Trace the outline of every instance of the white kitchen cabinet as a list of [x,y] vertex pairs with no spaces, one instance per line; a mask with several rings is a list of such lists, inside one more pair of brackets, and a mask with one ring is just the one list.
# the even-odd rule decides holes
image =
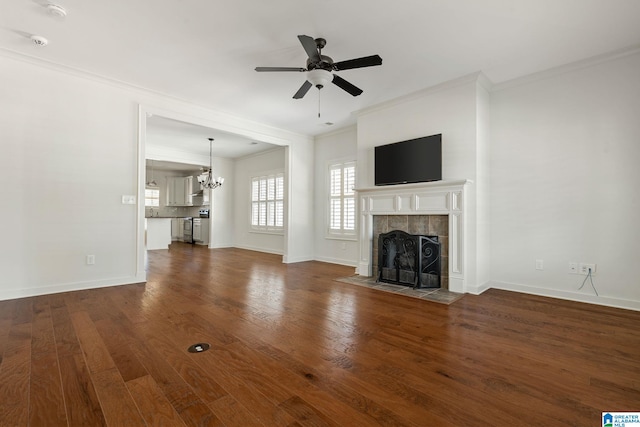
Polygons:
[[171,237],[172,241],[176,241],[181,239],[183,233],[181,225],[179,221],[181,219],[177,218],[172,218],[171,221]]
[[178,229],[177,232],[177,240],[180,241],[184,241],[184,218],[177,218]]
[[198,219],[194,219],[193,222],[193,239],[198,242],[202,241],[202,225],[200,220]]
[[193,218],[193,240],[198,244],[209,245],[209,218]]
[[167,180],[167,206],[186,206],[186,194],[185,177],[169,177]]
[[202,196],[194,196],[193,194],[199,192],[201,188],[197,178],[192,176],[185,177],[172,177],[168,178],[167,191],[167,206],[202,206]]

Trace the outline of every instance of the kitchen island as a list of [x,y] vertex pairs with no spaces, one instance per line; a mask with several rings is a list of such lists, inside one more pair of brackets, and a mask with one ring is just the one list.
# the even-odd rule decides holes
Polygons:
[[146,227],[146,249],[149,250],[168,249],[171,242],[171,218],[150,217],[145,219]]

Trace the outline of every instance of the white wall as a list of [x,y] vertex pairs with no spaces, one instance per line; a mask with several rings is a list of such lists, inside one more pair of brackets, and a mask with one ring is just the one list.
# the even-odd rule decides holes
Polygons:
[[[0,223],[5,224],[0,255],[0,300],[75,288],[91,287],[139,281],[140,277],[136,264],[137,206],[121,204],[121,195],[138,195],[137,127],[138,107],[132,99],[112,87],[0,56],[0,139],[2,146],[0,166],[3,206]],[[87,254],[95,255],[95,266],[84,265]]]
[[466,255],[462,261],[466,291],[476,293],[482,291],[489,279],[488,241],[479,240],[477,236],[488,236],[488,156],[480,152],[488,147],[489,94],[483,87],[484,77],[479,73],[455,80],[363,111],[358,114],[357,133],[358,188],[374,187],[374,146],[435,134],[442,133],[442,169],[443,181],[468,179],[474,181],[466,190],[465,228]]
[[[512,85],[492,92],[491,113],[491,273],[493,286],[567,298],[640,309],[640,290],[637,267],[640,250],[640,229],[638,222],[640,207],[640,78],[640,53],[630,55],[557,74],[542,75],[539,79]],[[597,263],[597,273],[593,281],[601,297],[596,299],[589,283],[579,292],[584,276],[566,274],[571,261]],[[544,259],[544,271],[535,270],[535,259]]]
[[233,247],[234,243],[234,231],[236,224],[237,217],[235,213],[236,194],[235,187],[235,161],[231,159],[219,158],[213,158],[212,167],[215,175],[223,177],[225,180],[222,186],[212,190],[204,190],[211,191],[210,206],[210,239],[209,248],[215,248]]
[[[143,239],[144,215],[143,197],[145,150],[137,142],[146,136],[145,116],[146,112],[239,134],[276,145],[299,144],[308,147],[311,138],[199,107],[70,69],[3,52],[0,56],[0,139],[2,150],[0,157],[0,179],[5,183],[0,191],[4,206],[0,213],[0,223],[5,224],[4,241],[0,254],[0,300],[77,289],[141,282],[145,280]],[[122,205],[122,195],[138,195],[138,205]],[[288,196],[302,204],[308,202],[308,192],[299,196],[295,193]],[[95,255],[95,266],[85,266],[85,256]]]
[[[352,266],[358,266],[358,240],[344,240],[327,237],[328,219],[329,210],[328,205],[328,195],[329,191],[327,175],[329,163],[336,161],[355,161],[357,156],[357,130],[355,126],[316,137],[314,154],[315,160],[314,182],[315,204],[314,214],[315,228],[315,259],[327,262]],[[356,165],[357,174],[359,171]]]
[[314,191],[313,182],[314,142],[292,144],[286,147],[285,154],[286,169],[285,174],[285,194],[297,194],[297,199],[287,198],[285,201],[285,234],[283,262],[288,263],[307,261],[314,259],[314,217],[313,213]]
[[241,158],[236,160],[233,189],[235,194],[234,209],[235,222],[234,227],[234,246],[246,249],[279,254],[284,254],[284,234],[276,234],[253,231],[250,226],[251,204],[251,178],[276,171],[285,172],[285,148],[278,148],[266,152]]

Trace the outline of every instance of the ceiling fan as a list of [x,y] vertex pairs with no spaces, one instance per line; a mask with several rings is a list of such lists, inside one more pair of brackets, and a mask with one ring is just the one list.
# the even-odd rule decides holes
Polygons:
[[383,60],[379,55],[375,55],[337,62],[335,62],[329,57],[321,53],[326,44],[325,38],[315,38],[305,35],[297,35],[308,56],[306,63],[306,68],[298,67],[256,67],[255,70],[259,72],[280,72],[287,71],[307,73],[307,79],[294,95],[294,99],[302,99],[312,86],[322,89],[329,81],[344,90],[353,96],[359,96],[363,91],[359,88],[337,75],[332,73],[332,71],[337,71],[381,65]]

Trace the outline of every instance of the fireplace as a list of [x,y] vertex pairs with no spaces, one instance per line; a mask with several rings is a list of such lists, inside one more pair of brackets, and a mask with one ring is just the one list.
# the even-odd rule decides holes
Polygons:
[[467,204],[465,200],[466,187],[471,183],[467,180],[460,180],[373,187],[357,189],[358,197],[360,258],[356,274],[378,278],[378,234],[399,230],[412,234],[431,236],[438,236],[438,241],[441,245],[441,287],[454,292],[467,292],[466,275],[466,266],[469,261],[475,262],[475,258],[470,257],[468,236],[475,236],[475,227],[469,235],[466,225]]
[[414,288],[439,288],[441,284],[441,245],[437,236],[413,235],[400,230],[394,230],[387,233],[380,234],[378,240],[378,270],[377,281],[410,286]]

